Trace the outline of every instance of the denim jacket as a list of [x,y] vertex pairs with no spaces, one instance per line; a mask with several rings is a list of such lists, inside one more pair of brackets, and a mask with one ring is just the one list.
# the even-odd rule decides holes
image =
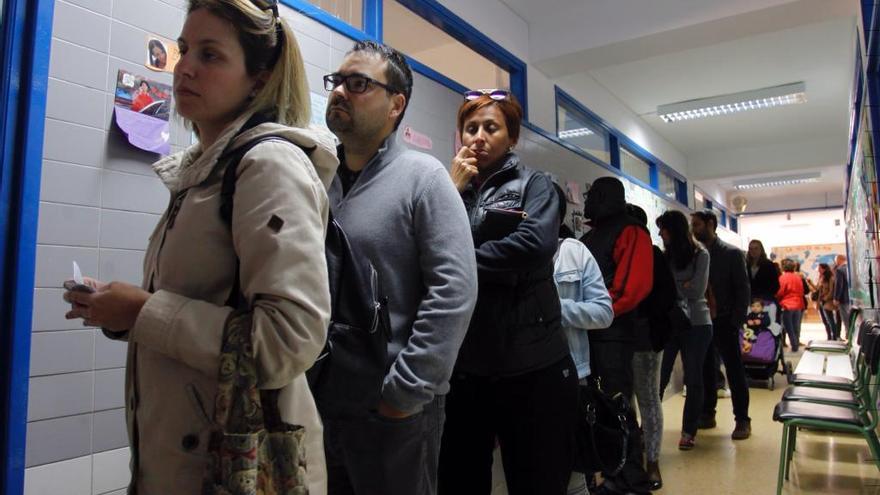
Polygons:
[[605,286],[604,280],[598,264],[590,252],[581,242],[574,239],[563,239],[554,258],[554,276],[561,303],[561,317],[572,357],[576,366],[579,378],[584,378],[590,375],[590,359],[589,340],[586,330],[608,328],[614,319],[611,298]]

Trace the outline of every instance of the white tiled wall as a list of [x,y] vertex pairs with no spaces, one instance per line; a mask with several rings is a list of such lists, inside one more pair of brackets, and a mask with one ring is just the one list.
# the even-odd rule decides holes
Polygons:
[[[83,328],[79,321],[66,321],[63,316],[69,307],[61,300],[61,283],[72,276],[71,262],[76,259],[85,275],[140,284],[143,253],[149,235],[168,201],[168,193],[149,167],[159,156],[131,148],[112,122],[113,100],[117,71],[121,68],[170,84],[170,74],[151,72],[143,66],[145,40],[148,32],[176,39],[184,17],[184,1],[137,0],[57,0],[55,6],[47,102],[36,271],[26,459],[25,494],[105,494],[122,490],[128,484],[128,454],[124,415],[124,382],[125,344],[108,340],[98,329]],[[173,149],[189,142],[190,137],[179,122],[172,123]]]

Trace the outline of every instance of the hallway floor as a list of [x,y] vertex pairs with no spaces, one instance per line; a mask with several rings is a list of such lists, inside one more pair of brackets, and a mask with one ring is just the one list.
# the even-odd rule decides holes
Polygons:
[[[665,486],[655,494],[661,495],[700,494],[739,494],[762,495],[775,493],[782,429],[780,424],[772,421],[772,411],[786,387],[786,382],[782,375],[777,375],[776,388],[773,392],[757,384],[750,388],[750,414],[752,418],[752,435],[750,439],[735,442],[729,438],[734,426],[730,399],[719,399],[716,429],[699,431],[696,449],[682,452],[677,449],[684,398],[678,394],[664,401],[665,428],[660,464]],[[784,494],[880,495],[880,474],[871,459],[866,443],[859,437],[833,436],[803,431],[798,434],[798,449],[793,460],[791,478],[784,486]],[[802,342],[826,338],[821,324],[805,323],[802,332]],[[496,456],[496,488],[492,495],[506,495],[500,468],[500,458]],[[790,359],[797,365],[797,356],[792,355]]]

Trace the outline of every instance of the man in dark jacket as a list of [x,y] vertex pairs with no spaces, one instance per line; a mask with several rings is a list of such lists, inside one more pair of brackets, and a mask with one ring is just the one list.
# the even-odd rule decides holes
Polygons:
[[[713,341],[725,367],[730,387],[736,425],[731,437],[736,440],[749,438],[751,431],[749,412],[749,390],[746,380],[738,338],[738,331],[746,320],[750,299],[750,284],[743,251],[717,238],[717,217],[711,210],[705,210],[692,213],[691,224],[694,236],[705,245],[710,255],[710,266],[709,285],[717,305],[716,313],[713,319]],[[706,429],[716,427],[715,415],[717,402],[716,386],[717,364],[714,352],[708,352],[704,368],[704,385],[705,389],[703,413],[698,427]]]
[[[589,189],[584,209],[584,215],[592,229],[581,238],[598,262],[611,298],[615,317],[609,329],[590,332],[590,362],[593,375],[598,376],[605,391],[611,394],[621,393],[628,398],[633,396],[633,383],[632,362],[635,344],[635,310],[651,291],[653,280],[653,251],[649,233],[640,221],[627,214],[624,187],[621,181],[612,177],[603,177],[596,180]],[[627,463],[619,475],[607,478],[602,488],[607,493],[643,492],[649,488],[647,476],[641,465],[642,449],[641,438],[631,443]],[[630,409],[630,423],[635,424],[635,413]]]

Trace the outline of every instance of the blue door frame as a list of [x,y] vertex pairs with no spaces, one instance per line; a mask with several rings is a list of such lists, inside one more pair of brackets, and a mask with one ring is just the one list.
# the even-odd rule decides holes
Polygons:
[[37,224],[39,205],[40,180],[54,0],[4,0],[2,31],[0,41],[0,161],[0,286],[0,427],[0,493],[10,495],[23,494],[25,458],[27,406]]

